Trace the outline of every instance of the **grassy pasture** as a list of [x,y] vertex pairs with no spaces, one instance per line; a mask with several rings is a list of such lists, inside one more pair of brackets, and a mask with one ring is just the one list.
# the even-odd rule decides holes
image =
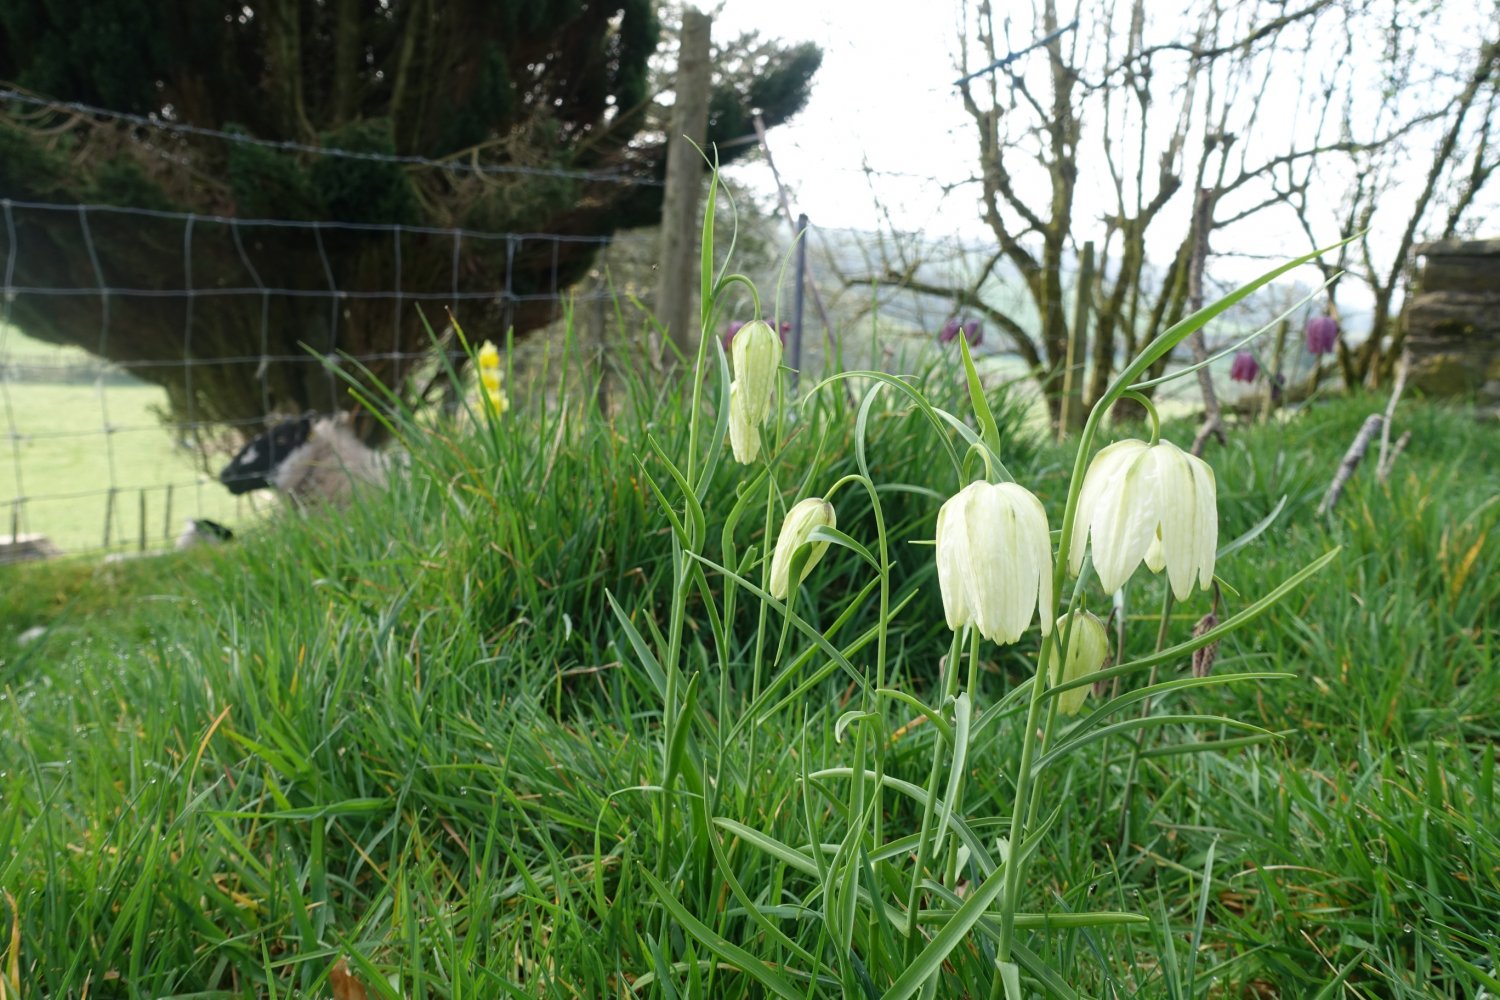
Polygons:
[[[692,454],[684,399],[636,384],[614,418],[598,416],[588,386],[561,387],[552,408],[519,405],[494,429],[424,429],[412,477],[337,517],[286,520],[231,547],[108,567],[73,561],[0,569],[0,978],[13,968],[23,996],[329,996],[347,973],[377,997],[763,997],[769,988],[704,942],[704,934],[785,975],[806,996],[881,996],[937,923],[910,937],[875,919],[841,952],[819,866],[831,865],[851,824],[855,741],[840,726],[861,685],[712,568],[687,605],[679,641],[689,691],[682,751],[700,761],[706,784],[661,795],[668,723],[652,661],[671,645],[672,530],[647,481],[663,481],[662,455]],[[1381,399],[1326,401],[1285,424],[1239,429],[1208,453],[1218,475],[1222,540],[1239,537],[1286,498],[1275,524],[1220,564],[1226,612],[1242,608],[1317,557],[1342,546],[1326,569],[1220,648],[1215,675],[1274,670],[1291,678],[1180,691],[1151,703],[1160,725],[1086,748],[1042,777],[1054,818],[1027,879],[1019,941],[1056,980],[1027,971],[1025,995],[1184,997],[1478,997],[1500,962],[1500,847],[1494,750],[1500,737],[1495,607],[1500,607],[1500,444],[1461,410],[1410,402],[1398,416],[1414,441],[1384,486],[1362,468],[1331,518],[1313,511],[1355,428]],[[879,484],[895,583],[883,664],[865,638],[881,619],[858,554],[830,548],[794,605],[810,625],[889,686],[933,704],[949,642],[927,541],[938,505],[957,486],[935,432],[903,397],[884,391],[856,427],[855,409],[835,385],[818,393],[789,431],[776,461],[778,504],[821,490],[865,461]],[[992,853],[1008,822],[1024,718],[1006,698],[1031,676],[1035,644],[984,648],[976,729],[957,818]],[[740,466],[717,468],[702,501],[712,556],[756,578],[777,517]],[[995,395],[1007,466],[1059,517],[1072,452],[1038,440],[1023,402]],[[924,783],[938,734],[903,702],[881,701],[889,776]],[[935,997],[991,996],[993,928],[982,922],[934,973]],[[1161,581],[1140,572],[1126,590],[1124,658],[1151,650]],[[900,850],[861,858],[852,889],[902,902]],[[1272,741],[1186,752],[1236,732],[1170,721],[1188,711],[1245,721],[1281,734]],[[839,530],[868,545],[878,532],[875,506],[853,489],[839,497]],[[916,831],[922,811],[908,796],[889,795],[881,820],[889,842]],[[925,378],[938,404],[968,412],[949,369]],[[1171,614],[1172,641],[1183,638],[1210,601],[1199,593]],[[1069,916],[1104,909],[1145,915],[1143,924],[1089,924]],[[849,972],[851,983],[805,975],[811,957]],[[50,631],[23,647],[18,634],[36,623]]]
[[0,331],[1,365],[9,358],[37,368],[45,374],[0,384],[0,432],[0,534],[11,533],[15,498],[30,498],[18,508],[21,532],[42,532],[67,553],[103,548],[108,514],[110,548],[136,548],[139,544],[144,503],[146,547],[170,545],[188,517],[208,517],[233,525],[254,517],[249,505],[232,497],[198,466],[194,452],[175,443],[156,412],[167,400],[161,388],[115,374],[95,379],[74,379],[67,374],[94,364],[85,352],[41,343],[12,330]]

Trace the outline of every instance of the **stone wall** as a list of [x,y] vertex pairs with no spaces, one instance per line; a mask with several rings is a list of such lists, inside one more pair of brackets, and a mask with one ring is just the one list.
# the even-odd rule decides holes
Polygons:
[[1411,384],[1433,395],[1476,396],[1480,405],[1490,410],[1500,406],[1500,239],[1466,241],[1442,241],[1418,245],[1414,250],[1424,260],[1405,314],[1407,345],[1411,354]]

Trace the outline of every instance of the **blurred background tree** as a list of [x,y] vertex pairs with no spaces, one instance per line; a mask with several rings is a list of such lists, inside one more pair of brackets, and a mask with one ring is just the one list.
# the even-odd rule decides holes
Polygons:
[[[400,292],[408,298],[308,295],[109,296],[108,336],[100,336],[100,297],[18,295],[11,319],[33,337],[86,347],[167,388],[174,420],[254,422],[269,411],[334,410],[343,390],[307,353],[366,355],[374,377],[401,386],[430,342],[410,295],[506,289],[511,295],[462,301],[458,311],[471,338],[522,335],[556,318],[555,293],[586,273],[603,241],[464,239],[457,254],[453,238],[421,227],[600,238],[659,219],[674,60],[656,54],[672,12],[648,0],[326,0],[314,4],[295,0],[86,0],[66,6],[42,0],[0,0],[0,82],[22,93],[142,116],[147,124],[15,100],[0,105],[0,194],[17,201],[120,206],[233,218],[415,226],[416,230],[230,225],[98,212],[16,212],[13,283],[18,287],[243,288]],[[754,147],[738,140],[756,111],[773,127],[802,109],[822,55],[814,45],[782,46],[749,39],[715,69],[709,136],[726,162]],[[254,365],[184,365],[184,360],[252,357]],[[240,133],[261,143],[230,141],[193,128]],[[375,154],[376,158],[322,154],[321,148]],[[441,319],[440,298],[426,309],[435,325]]]

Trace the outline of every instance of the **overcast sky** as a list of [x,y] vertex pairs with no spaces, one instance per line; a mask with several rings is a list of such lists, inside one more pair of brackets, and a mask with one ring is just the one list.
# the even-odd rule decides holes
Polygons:
[[[794,209],[806,212],[815,224],[827,227],[916,229],[934,237],[956,234],[982,241],[992,238],[979,216],[977,185],[960,186],[946,194],[942,186],[974,175],[978,155],[975,129],[955,89],[960,0],[913,4],[906,0],[723,0],[714,22],[715,37],[721,40],[750,29],[792,41],[812,40],[824,49],[824,61],[805,112],[769,136],[778,169],[794,194]],[[1306,240],[1289,213],[1263,215],[1215,237],[1214,250],[1281,256],[1305,253]],[[1437,32],[1452,30],[1448,44],[1469,51],[1489,0],[1449,0]],[[1093,220],[1109,209],[1104,165],[1082,162],[1077,220]],[[1259,141],[1266,150],[1284,142],[1296,115],[1263,115]],[[1177,244],[1190,200],[1180,193],[1169,211],[1183,214],[1181,221],[1160,220],[1158,254]],[[1377,214],[1377,237],[1382,222],[1395,233],[1415,192],[1395,190],[1381,201],[1395,210]],[[729,170],[730,182],[772,191],[768,170],[758,160]],[[1322,200],[1325,213],[1321,226],[1334,238],[1341,186],[1331,176]],[[1214,269],[1231,278],[1265,269],[1264,261],[1233,262],[1220,257]],[[1318,22],[1318,30],[1336,34],[1319,42],[1314,53],[1334,53],[1346,37],[1337,24]],[[1297,61],[1272,85],[1291,89],[1302,75]],[[1177,32],[1171,22],[1157,22],[1149,38]],[[890,217],[882,218],[871,191],[872,183]],[[1411,177],[1416,184],[1426,172],[1425,162]],[[864,164],[877,173],[867,179]]]
[[[728,0],[713,27],[718,38],[727,38],[749,29],[795,41],[812,40],[822,47],[825,61],[815,79],[810,104],[796,120],[774,131],[770,140],[777,167],[797,195],[796,207],[822,226],[874,229],[877,210],[862,165],[884,172],[878,179],[880,196],[899,212],[898,225],[903,228],[956,227],[977,237],[987,233],[977,215],[972,189],[943,198],[933,179],[954,180],[970,175],[975,156],[974,131],[953,85],[957,29],[950,3],[917,5],[880,0]],[[763,183],[765,168],[752,165],[740,171],[748,182]],[[919,6],[934,13],[918,16]]]

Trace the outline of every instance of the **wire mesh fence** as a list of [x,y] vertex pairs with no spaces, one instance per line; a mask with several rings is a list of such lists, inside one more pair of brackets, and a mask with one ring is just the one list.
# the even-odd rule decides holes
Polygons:
[[[544,343],[554,340],[567,313],[588,355],[601,361],[622,348],[641,358],[652,352],[649,312],[657,259],[655,233],[569,234],[295,218],[241,218],[232,214],[15,198],[0,192],[0,555],[155,548],[172,543],[189,517],[237,525],[255,520],[271,505],[252,494],[230,496],[213,474],[230,453],[276,418],[348,409],[348,373],[388,386],[415,385],[414,398],[428,399],[440,378],[433,343],[461,365],[465,357],[449,325],[450,313],[473,340],[504,341],[512,330]],[[750,208],[741,219],[734,266],[756,280],[767,317],[798,327],[798,368],[815,373],[831,365],[912,371],[932,359],[945,324],[975,330],[981,315],[959,303],[976,300],[1024,325],[1033,312],[1024,279],[1001,263],[992,243],[952,235],[812,227],[804,237],[806,270],[789,267],[798,240],[790,225]],[[272,155],[387,161],[411,170],[546,177],[610,186],[659,184],[651,178],[390,155],[267,140],[45,99],[0,87],[0,104],[99,126],[108,121],[169,155],[173,139],[256,144]],[[1001,330],[989,327],[979,348],[993,370],[1021,379],[1028,373]],[[732,303],[720,322],[732,324],[747,303]]]
[[[0,304],[0,535],[9,536],[6,551],[148,548],[172,541],[186,516],[238,522],[257,516],[255,499],[233,499],[211,478],[212,463],[274,416],[307,411],[329,413],[350,405],[338,367],[356,364],[390,386],[434,366],[432,348],[413,349],[412,325],[446,329],[449,316],[473,315],[478,334],[513,328],[523,310],[534,328],[612,292],[598,279],[568,284],[557,275],[561,259],[573,252],[599,253],[609,238],[283,220],[246,220],[100,205],[63,205],[2,199],[4,258]],[[322,266],[311,273],[291,273],[257,257],[257,234],[269,229],[305,234]],[[140,241],[170,242],[180,247],[178,273],[144,272],[134,264],[132,249]],[[361,270],[344,268],[337,248],[350,234],[387,243],[387,259]],[[402,266],[415,240],[446,247],[446,274],[413,274]],[[203,261],[228,247],[242,266],[240,281],[220,270],[214,283],[194,281]],[[254,394],[250,412],[227,413],[211,395],[226,383]],[[91,267],[82,273],[55,266],[80,248]],[[499,271],[471,263],[470,247],[488,262],[501,245]],[[543,284],[517,288],[522,261]],[[449,337],[451,359],[465,357]],[[70,254],[57,253],[59,243],[71,240]],[[645,238],[625,234],[623,245]]]
[[[650,234],[624,233],[611,238],[267,219],[247,220],[101,205],[53,204],[0,199],[5,234],[0,311],[0,530],[12,552],[144,550],[173,544],[187,518],[210,518],[233,526],[253,522],[269,505],[252,494],[233,498],[214,478],[215,466],[273,419],[291,415],[287,398],[319,399],[312,412],[329,413],[350,405],[338,367],[358,363],[388,385],[434,369],[432,348],[413,350],[403,328],[424,321],[441,331],[451,311],[471,334],[501,339],[522,310],[544,310],[551,325],[528,318],[539,341],[557,335],[556,321],[568,310],[588,350],[618,349],[618,336],[645,336],[638,309],[649,306],[655,243]],[[835,349],[845,365],[893,364],[893,348],[923,347],[955,310],[943,296],[914,291],[894,278],[905,268],[930,286],[971,280],[982,246],[830,229],[812,231],[809,258],[813,301],[804,312],[804,369],[819,370]],[[738,263],[762,284],[766,310],[791,323],[792,281],[782,266],[792,242],[789,231],[762,223],[758,238],[741,240]],[[257,236],[270,228],[303,234],[319,266],[293,273],[257,257]],[[388,258],[345,277],[336,248],[350,233],[384,242]],[[175,273],[143,272],[133,264],[131,247],[141,239],[178,246]],[[204,407],[204,394],[227,382],[253,387],[255,407],[239,416]],[[84,249],[89,270],[62,273],[32,264],[68,239]],[[414,240],[448,247],[445,273],[405,271]],[[582,248],[601,256],[583,281],[568,284],[550,263]],[[195,280],[206,257],[230,254],[240,270],[218,269],[214,283]],[[541,286],[517,289],[517,261],[544,261]],[[167,329],[147,341],[135,332],[162,318]],[[487,268],[494,255],[469,249],[505,246],[498,271]],[[617,328],[622,304],[637,318],[633,330]],[[450,358],[461,364],[464,354],[449,340]]]

